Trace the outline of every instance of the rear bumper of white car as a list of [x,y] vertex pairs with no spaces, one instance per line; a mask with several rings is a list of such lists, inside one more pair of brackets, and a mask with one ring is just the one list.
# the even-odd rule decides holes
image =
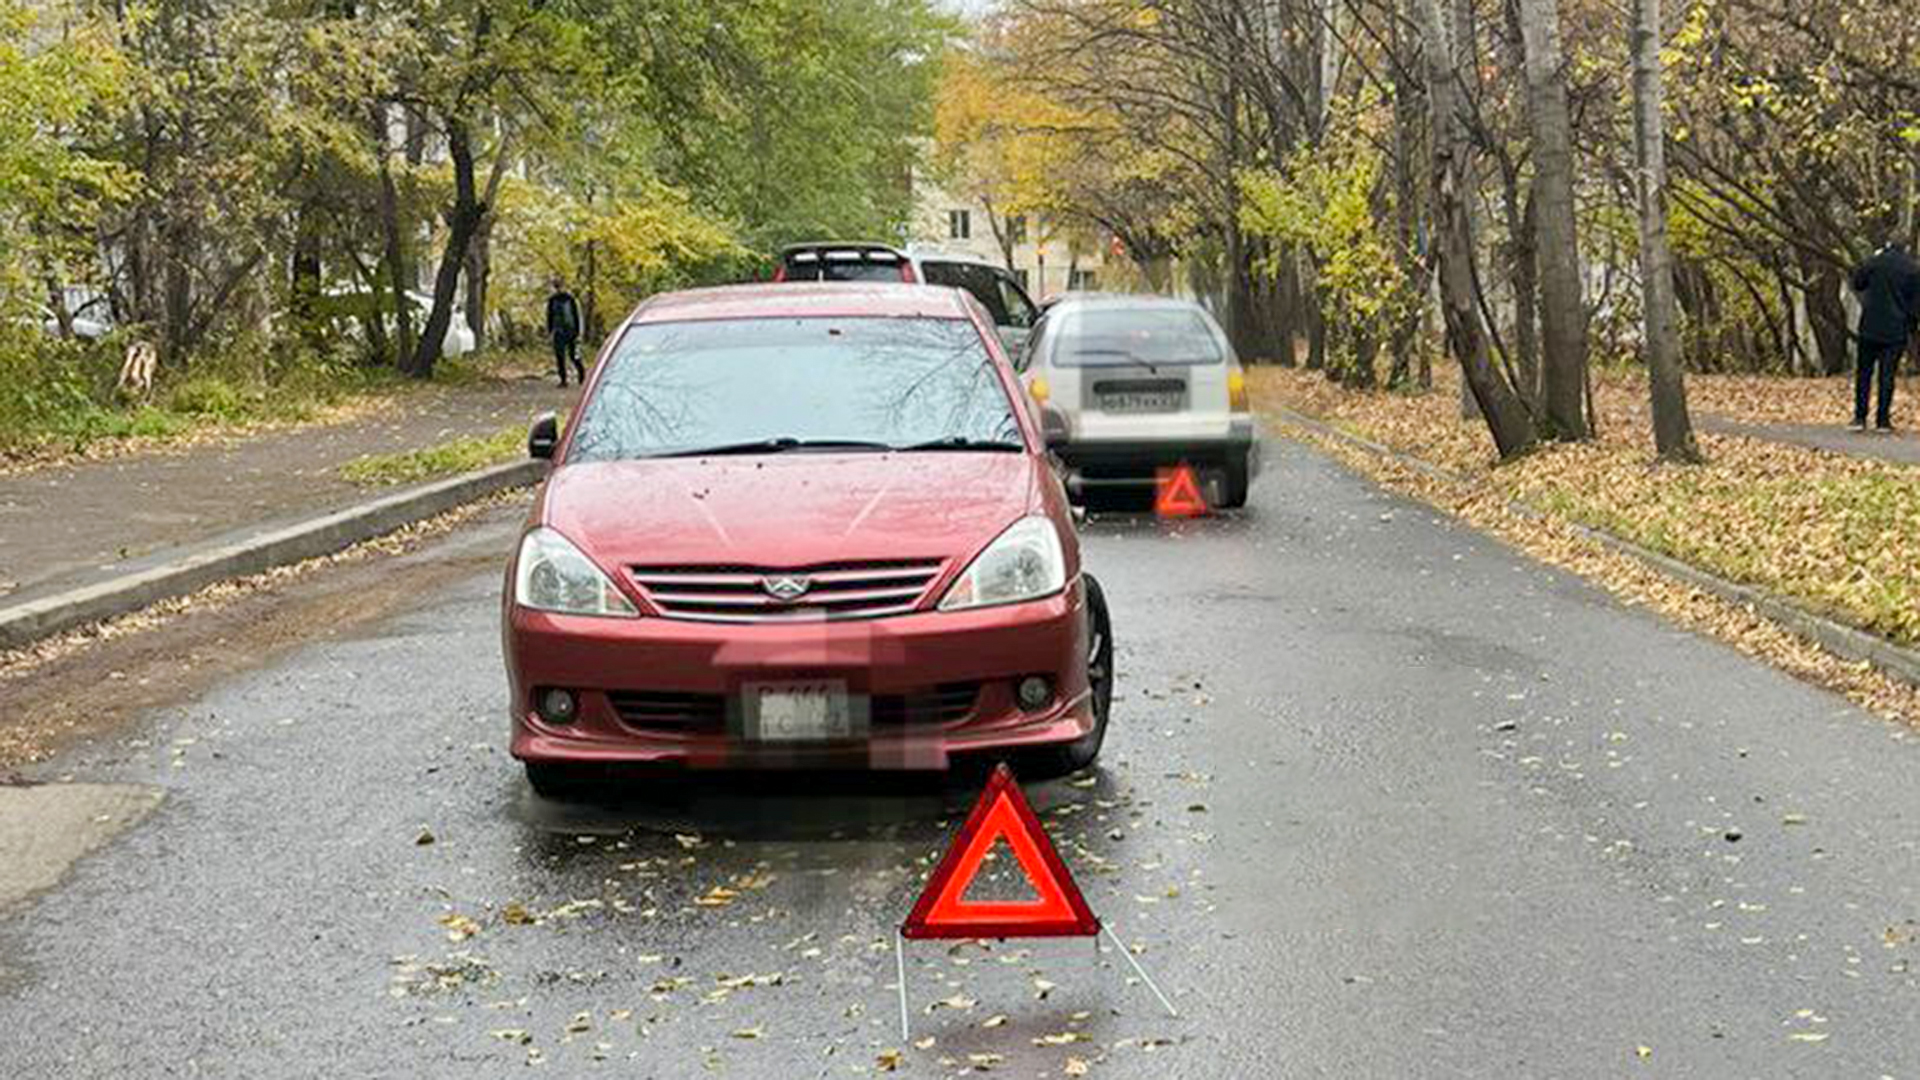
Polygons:
[[1111,437],[1087,437],[1079,435],[1056,453],[1067,465],[1086,474],[1150,476],[1158,468],[1182,464],[1223,468],[1244,463],[1250,475],[1258,470],[1260,455],[1258,432],[1251,418],[1235,418],[1223,434],[1217,425],[1210,434],[1198,435],[1183,432],[1149,433],[1143,432]]

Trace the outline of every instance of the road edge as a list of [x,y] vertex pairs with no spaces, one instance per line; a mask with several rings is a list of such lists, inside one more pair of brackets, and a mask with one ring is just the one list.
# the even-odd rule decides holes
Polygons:
[[159,602],[192,594],[210,585],[337,552],[505,490],[531,485],[544,477],[548,463],[531,459],[502,464],[421,485],[289,525],[266,529],[235,540],[211,541],[154,567],[47,596],[0,607],[0,651],[13,650],[64,631],[137,611]]
[[[1920,689],[1920,653],[1863,628],[1835,620],[1770,592],[1724,579],[1684,561],[1650,550],[1603,529],[1569,520],[1557,519],[1578,535],[1730,603],[1742,605],[1846,660],[1869,664],[1886,675]],[[1266,406],[1284,421],[1375,455],[1391,458],[1428,476],[1457,485],[1466,483],[1466,477],[1413,455],[1342,430],[1326,422],[1281,405]],[[1519,515],[1545,520],[1548,514],[1523,502],[1509,501],[1508,508]]]

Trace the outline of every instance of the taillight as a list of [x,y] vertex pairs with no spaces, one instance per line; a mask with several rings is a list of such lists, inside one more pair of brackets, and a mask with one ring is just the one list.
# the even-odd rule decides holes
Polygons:
[[783,263],[777,267],[771,280],[775,283],[781,283],[787,280],[787,266]]

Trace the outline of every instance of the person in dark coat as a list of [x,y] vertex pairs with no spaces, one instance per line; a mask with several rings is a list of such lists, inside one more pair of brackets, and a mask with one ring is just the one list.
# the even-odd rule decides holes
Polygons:
[[585,377],[584,368],[578,353],[578,343],[581,335],[583,322],[580,306],[577,300],[565,287],[561,279],[556,277],[551,280],[552,292],[546,302],[546,331],[552,343],[561,388],[568,385],[568,365],[570,361],[579,381],[584,384]]
[[1899,242],[1890,242],[1861,264],[1853,273],[1852,285],[1862,305],[1857,334],[1858,342],[1855,409],[1852,424],[1854,430],[1865,430],[1872,387],[1877,370],[1879,389],[1876,429],[1887,433],[1892,430],[1891,412],[1896,370],[1920,315],[1920,267]]

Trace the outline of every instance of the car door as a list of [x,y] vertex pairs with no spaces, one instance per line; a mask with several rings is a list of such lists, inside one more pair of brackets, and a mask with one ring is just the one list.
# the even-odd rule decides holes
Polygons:
[[1001,268],[980,262],[955,260],[928,259],[922,261],[922,275],[928,284],[964,289],[985,307],[1008,354],[1016,357],[1024,351],[1037,311],[1011,273]]
[[1004,325],[996,324],[1009,355],[1018,357],[1025,353],[1034,327],[1039,320],[1040,313],[1012,273],[1000,268],[991,268],[995,283],[1002,297],[1002,303],[1008,317]]

